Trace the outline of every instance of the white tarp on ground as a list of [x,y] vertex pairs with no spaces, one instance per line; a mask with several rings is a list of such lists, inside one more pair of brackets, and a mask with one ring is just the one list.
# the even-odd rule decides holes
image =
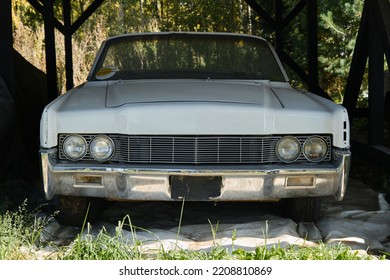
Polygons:
[[[123,227],[122,232],[124,237],[131,243],[135,240],[143,243],[143,250],[159,250],[163,246],[165,250],[177,248],[196,250],[208,250],[216,244],[229,249],[240,248],[251,250],[264,245],[271,246],[279,244],[283,246],[290,244],[313,246],[320,241],[327,243],[340,241],[357,250],[365,250],[375,252],[385,251],[390,253],[390,207],[380,194],[369,188],[359,181],[351,179],[345,199],[341,202],[337,202],[330,198],[326,198],[323,203],[322,217],[316,224],[310,223],[301,223],[297,225],[292,220],[281,217],[277,204],[272,204],[262,207],[255,203],[219,203],[215,205],[208,203],[185,203],[181,223],[180,221],[181,205],[176,203],[113,203],[103,214],[99,222],[92,224],[88,233],[86,229],[83,234],[96,235],[104,227],[108,233],[115,235],[118,225],[122,220],[128,225],[130,221],[135,228],[132,232],[129,227]],[[57,222],[53,221],[46,228],[42,237],[45,241],[52,241],[57,244],[69,244],[80,232],[80,228],[60,226]]]

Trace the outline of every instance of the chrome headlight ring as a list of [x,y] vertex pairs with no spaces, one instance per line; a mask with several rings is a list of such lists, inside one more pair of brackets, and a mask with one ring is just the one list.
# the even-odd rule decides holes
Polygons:
[[89,148],[90,154],[92,158],[98,161],[106,161],[110,159],[114,153],[115,149],[115,145],[112,139],[109,137],[105,135],[97,135],[90,143]]
[[87,152],[87,143],[85,139],[81,136],[76,134],[74,134],[67,136],[64,140],[62,145],[62,149],[64,156],[70,160],[74,161],[82,159],[86,154]]
[[312,136],[305,140],[305,141],[303,145],[303,153],[306,159],[312,162],[318,162],[324,159],[328,153],[328,149],[329,149],[328,145],[324,139],[322,137],[318,136]]
[[276,145],[276,154],[279,159],[284,162],[288,163],[293,162],[297,160],[301,153],[301,145],[298,139],[292,136],[285,136],[280,139],[279,140]]

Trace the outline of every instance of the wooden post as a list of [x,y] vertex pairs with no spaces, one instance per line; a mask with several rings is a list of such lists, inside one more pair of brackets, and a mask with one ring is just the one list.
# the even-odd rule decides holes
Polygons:
[[45,42],[46,64],[47,85],[48,99],[49,102],[53,100],[58,97],[57,79],[56,58],[55,42],[54,21],[53,2],[50,0],[46,0],[48,1],[44,1],[43,9],[43,13],[45,34]]
[[73,62],[72,39],[72,30],[71,13],[71,9],[70,0],[63,0],[63,7],[64,29],[65,51],[65,59],[66,81],[66,89],[69,90],[73,88],[74,87],[73,78]]
[[369,24],[369,97],[369,108],[368,112],[369,116],[369,132],[368,141],[371,146],[379,146],[383,145],[384,127],[384,45],[382,41],[380,29],[380,21],[377,15],[379,15],[378,6],[373,4],[370,0],[369,11],[370,9]]
[[13,75],[13,61],[12,57],[13,51],[13,45],[12,22],[12,0],[1,0],[0,3],[0,54],[1,58],[0,69],[0,73],[8,89],[14,98]]
[[317,0],[307,0],[307,47],[308,69],[308,90],[317,94],[319,94],[318,90],[319,88],[318,65],[318,14],[317,16],[318,11]]
[[275,0],[275,49],[279,56],[282,52],[284,47],[283,40],[283,28],[284,30],[283,21],[283,0]]

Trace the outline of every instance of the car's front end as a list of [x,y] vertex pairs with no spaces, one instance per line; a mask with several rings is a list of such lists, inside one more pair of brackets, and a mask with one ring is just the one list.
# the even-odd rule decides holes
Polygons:
[[[199,45],[191,51],[191,66],[198,60],[200,67],[194,71],[172,69],[172,59],[165,63],[171,67],[166,71],[135,71],[123,70],[115,61],[115,67],[97,59],[88,83],[64,95],[46,107],[41,119],[41,152],[45,193],[48,199],[58,196],[79,197],[97,197],[114,200],[141,201],[153,200],[170,201],[180,200],[209,201],[266,201],[290,198],[334,196],[339,201],[345,194],[350,163],[348,114],[344,108],[314,94],[299,92],[291,88],[286,79],[285,73],[271,47],[262,40],[251,36],[218,34],[222,39],[231,37],[240,49],[247,39],[252,47],[258,40],[271,56],[263,60],[275,70],[262,68],[249,74],[242,71],[232,72],[220,71],[214,76],[215,65],[206,71],[200,71],[212,56]],[[200,36],[192,34],[168,34],[145,35],[146,39],[158,40],[162,38],[179,39],[180,46],[190,38]],[[105,45],[113,45],[116,40],[121,44],[144,39],[138,35],[114,39]],[[120,52],[103,49],[99,55],[111,57]],[[153,51],[166,49],[165,40],[162,46],[153,43]],[[213,36],[208,34],[201,37],[208,43]],[[245,60],[249,67],[259,67]],[[230,67],[241,67],[237,62]],[[247,55],[248,50],[240,50]],[[144,61],[136,65],[146,65]]]

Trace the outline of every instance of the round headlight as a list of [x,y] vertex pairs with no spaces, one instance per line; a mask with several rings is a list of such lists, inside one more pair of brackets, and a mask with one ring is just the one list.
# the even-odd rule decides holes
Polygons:
[[64,154],[68,159],[73,160],[78,160],[84,157],[86,153],[87,149],[87,146],[86,142],[84,138],[78,135],[70,135],[64,140],[62,149]]
[[112,140],[112,139],[107,136],[103,135],[101,135],[96,137],[91,141],[90,146],[90,153],[93,158],[98,161],[103,161],[107,160],[111,157],[114,152],[114,144]]
[[301,150],[300,142],[294,137],[290,136],[285,136],[278,141],[276,145],[276,153],[279,159],[284,162],[290,162],[294,161],[299,157]]
[[307,159],[314,162],[321,161],[326,155],[328,151],[328,146],[326,142],[322,138],[318,137],[310,137],[305,141],[304,146],[304,154]]

